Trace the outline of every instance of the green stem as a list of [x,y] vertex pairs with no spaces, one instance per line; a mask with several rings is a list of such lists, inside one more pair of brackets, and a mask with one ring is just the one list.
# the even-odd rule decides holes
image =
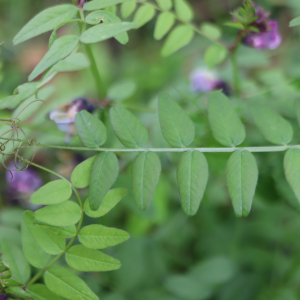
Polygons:
[[91,71],[93,75],[98,93],[99,98],[101,99],[105,96],[104,92],[102,88],[103,86],[102,82],[97,66],[90,44],[86,44],[85,46],[86,52],[89,58],[91,65]]
[[27,288],[34,283],[52,266],[61,258],[65,255],[65,254],[72,246],[76,240],[81,229],[83,221],[84,215],[83,206],[83,202],[77,190],[71,182],[64,177],[57,173],[51,170],[39,165],[29,161],[20,156],[18,156],[18,158],[25,162],[43,170],[69,182],[72,187],[73,190],[77,197],[79,204],[81,208],[81,217],[77,227],[76,233],[72,239],[70,241],[64,250],[57,256],[46,266],[39,271],[26,285],[25,287]]

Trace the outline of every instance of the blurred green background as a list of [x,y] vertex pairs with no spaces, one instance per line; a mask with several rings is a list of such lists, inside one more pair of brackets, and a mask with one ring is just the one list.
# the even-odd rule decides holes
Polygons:
[[[225,167],[229,154],[207,154],[211,177],[197,216],[190,218],[185,216],[181,208],[176,183],[176,167],[179,156],[175,154],[161,154],[163,172],[151,208],[146,212],[139,212],[134,203],[130,185],[130,168],[135,154],[119,154],[121,173],[114,187],[127,187],[128,195],[108,215],[97,220],[101,224],[126,230],[132,235],[130,241],[105,251],[123,262],[120,270],[107,273],[87,273],[82,276],[95,293],[105,300],[254,300],[300,300],[300,207],[285,179],[282,165],[283,153],[255,154],[260,172],[258,186],[251,214],[248,218],[235,218],[225,182]],[[192,146],[203,147],[215,147],[220,146],[212,137],[206,120],[204,100],[199,98],[200,111],[173,89],[194,96],[190,88],[189,73],[197,67],[204,67],[203,54],[210,42],[197,36],[191,44],[168,58],[161,58],[160,53],[162,43],[153,39],[154,21],[139,29],[129,33],[130,41],[125,47],[113,39],[92,47],[94,52],[107,97],[99,100],[90,70],[77,73],[61,74],[47,87],[49,95],[45,105],[37,104],[31,106],[22,116],[23,125],[30,137],[42,143],[63,145],[65,134],[57,129],[57,125],[49,119],[49,112],[79,97],[83,97],[99,105],[96,112],[107,125],[109,132],[107,147],[121,147],[109,125],[108,105],[121,100],[120,93],[114,96],[118,84],[126,82],[132,89],[122,104],[138,116],[151,132],[148,146],[163,147],[167,146],[159,129],[156,104],[157,96],[163,91],[169,92],[190,115],[196,126],[197,136]],[[293,105],[300,97],[300,82],[299,29],[289,29],[288,24],[291,19],[300,15],[300,0],[258,0],[257,3],[272,13],[272,18],[279,20],[283,43],[276,51],[263,51],[242,47],[237,54],[243,80],[243,99],[230,98],[239,109],[247,130],[247,137],[242,146],[269,145],[253,125],[245,104],[251,100],[266,103],[277,110],[292,123],[295,132],[292,144],[300,144],[300,131]],[[50,6],[69,2],[56,0],[0,0],[0,41],[6,41],[0,48],[0,98],[11,94],[16,87],[26,81],[28,75],[47,51],[49,33],[13,48],[12,39],[26,22],[40,11]],[[35,209],[28,204],[29,195],[11,196],[5,170],[1,167],[0,188],[1,192],[0,239],[9,238],[20,244],[19,226],[23,209]],[[189,0],[195,11],[197,25],[206,22],[216,24],[223,32],[222,40],[229,44],[235,39],[236,30],[222,26],[230,17],[229,12],[241,4],[241,0]],[[95,154],[47,150],[42,149],[36,154],[35,161],[68,177],[77,163]],[[231,63],[225,62],[214,71],[231,86],[232,82]],[[37,171],[45,183],[54,179],[45,173]],[[75,25],[68,25],[58,31],[59,36],[72,29]],[[11,111],[0,111],[0,117],[9,117]],[[75,136],[71,141],[72,146],[81,144]],[[81,190],[82,197],[86,198],[88,190]],[[87,217],[84,225],[92,223]]]

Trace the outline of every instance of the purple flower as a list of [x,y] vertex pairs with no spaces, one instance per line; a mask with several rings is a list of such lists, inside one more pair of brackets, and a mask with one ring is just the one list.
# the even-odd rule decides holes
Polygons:
[[[21,171],[15,170],[17,171],[11,171],[13,176],[13,179],[11,176],[10,172],[6,170],[6,179],[9,192],[9,193],[14,195],[21,194],[26,194],[31,195],[31,194],[42,186],[42,180],[40,176],[34,169],[28,168],[27,170]],[[9,169],[14,170],[15,168],[14,164],[10,162],[9,167]]]
[[83,110],[88,110],[86,111],[91,112],[95,109],[94,105],[90,104],[86,99],[79,98],[74,100],[70,103],[70,104],[58,110],[54,110],[49,114],[50,119],[57,123],[57,125],[60,131],[67,133],[66,139],[66,143],[70,138],[70,137],[76,133],[75,127],[74,122],[75,124],[75,117],[77,113]]
[[276,49],[281,43],[282,39],[278,29],[278,22],[274,20],[269,20],[267,23],[267,30],[262,32],[256,33],[255,32],[249,34],[243,39],[243,43],[248,46],[261,50],[268,49]]
[[251,32],[246,35],[243,40],[243,43],[248,46],[261,50],[268,49],[276,49],[280,45],[282,40],[278,27],[278,21],[269,19],[270,13],[264,11],[264,9],[256,4],[253,4],[253,7],[255,7],[255,16],[258,18],[250,26],[257,28],[260,32]]
[[204,69],[197,69],[191,73],[190,78],[192,89],[194,91],[198,93],[206,93],[211,92],[217,90],[222,90],[224,94],[228,95],[229,93],[229,88],[228,86],[223,80],[219,79],[215,73],[211,71]]
[[8,298],[9,297],[3,294],[1,295],[0,296],[0,300],[7,300]]

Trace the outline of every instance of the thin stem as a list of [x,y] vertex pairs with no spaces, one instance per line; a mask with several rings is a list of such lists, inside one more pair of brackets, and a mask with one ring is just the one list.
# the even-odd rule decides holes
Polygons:
[[26,285],[25,288],[27,288],[34,283],[52,266],[70,249],[76,240],[81,229],[83,221],[84,215],[83,206],[83,202],[77,190],[71,182],[61,175],[51,170],[39,165],[29,161],[18,155],[18,158],[25,162],[43,170],[69,182],[72,187],[73,190],[77,197],[79,204],[81,208],[81,217],[78,224],[77,228],[76,233],[72,239],[70,241],[64,250],[57,256],[46,266],[39,271]]

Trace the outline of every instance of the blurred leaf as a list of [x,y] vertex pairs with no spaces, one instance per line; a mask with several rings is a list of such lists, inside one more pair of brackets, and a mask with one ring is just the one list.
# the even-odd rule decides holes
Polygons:
[[100,225],[94,224],[96,225],[91,225],[83,227],[79,233],[79,240],[85,247],[93,249],[101,249],[117,245],[124,242],[128,240],[130,236],[128,233],[122,230],[107,227]]
[[164,10],[168,10],[172,9],[173,5],[172,0],[156,0],[156,1],[160,8]]
[[83,111],[78,112],[75,117],[75,121],[76,131],[82,143],[87,147],[94,148],[102,146],[106,142],[107,136],[107,131],[105,125],[96,117],[91,114],[85,110],[81,110]]
[[42,59],[34,69],[28,78],[30,82],[31,81],[48,69],[50,67],[56,63],[70,54],[75,48],[78,44],[79,41],[77,36],[73,35],[67,35],[58,39],[54,42],[52,46]]
[[[86,23],[94,25],[99,24],[100,22],[105,24],[110,23],[121,23],[121,19],[114,14],[110,12],[101,10],[90,13],[86,18]],[[128,41],[129,40],[127,32],[123,32],[119,34],[115,36],[114,37],[122,44],[126,44]]]
[[142,152],[138,154],[133,163],[131,172],[132,180],[132,188],[136,204],[141,211],[146,211],[149,207],[152,201],[154,193],[156,189],[159,179],[161,171],[161,165],[160,160],[157,155],[153,152]]
[[211,46],[206,50],[206,51],[204,55],[204,59],[207,66],[212,69],[213,68],[224,61],[228,53],[228,50],[224,47],[220,45],[216,44]]
[[192,20],[194,15],[193,10],[190,5],[186,0],[174,0],[175,2],[175,11],[178,17],[182,20],[188,22]]
[[90,178],[93,164],[95,160],[96,156],[94,156],[87,159],[83,162],[76,166],[72,173],[71,178],[71,180],[73,184],[76,188],[84,188],[88,186],[90,182]]
[[45,273],[44,277],[45,283],[49,290],[58,295],[62,297],[74,300],[100,300],[90,289],[85,283],[84,281],[77,276],[71,271],[61,267],[52,267]]
[[121,13],[123,18],[127,18],[133,13],[136,8],[137,4],[135,1],[130,1],[122,3],[121,8]]
[[22,244],[24,256],[31,265],[37,268],[41,268],[45,267],[51,258],[51,255],[50,255],[44,251],[42,249],[37,243],[33,237],[33,236],[29,228],[31,228],[32,224],[32,216],[33,212],[29,211],[27,211],[23,214],[22,231]]
[[83,9],[89,11],[96,10],[113,6],[114,5],[129,1],[131,0],[95,0],[90,2],[89,2],[84,5]]
[[136,29],[141,27],[153,19],[155,15],[155,9],[151,6],[147,4],[146,4],[139,7],[134,17],[133,21],[136,25],[135,27]]
[[256,161],[253,155],[248,151],[235,151],[231,156],[228,161],[226,169],[226,179],[229,193],[233,204],[234,210],[237,216],[240,217],[244,216],[244,217],[248,216],[250,212],[257,183],[258,177],[258,170]]
[[189,26],[185,25],[177,25],[171,32],[168,36],[165,42],[161,53],[164,57],[168,56],[172,54],[183,47],[189,44],[192,40],[194,36],[194,31]]
[[131,97],[136,91],[137,90],[137,86],[135,82],[131,80],[127,79],[125,80],[123,80],[116,83],[111,86],[108,91],[108,98],[115,101],[123,101]]
[[82,43],[87,44],[100,42],[119,35],[135,27],[135,23],[126,22],[122,22],[120,23],[116,23],[100,24],[92,27],[87,30],[81,35],[80,40]]
[[44,227],[56,235],[60,237],[68,238],[72,238],[75,236],[76,232],[76,227],[75,225],[62,227],[50,225],[34,220],[33,223],[35,227],[37,226]]
[[101,217],[105,215],[120,202],[120,200],[126,196],[127,194],[127,190],[123,188],[117,188],[108,191],[103,200],[101,205],[97,211],[92,211],[90,208],[89,203],[89,199],[86,200],[84,204],[84,208],[86,215],[93,218],[97,218]]
[[295,149],[289,149],[286,153],[284,159],[284,169],[286,178],[289,184],[296,196],[299,202],[300,202],[300,187],[299,183],[300,177],[300,149],[293,148]]
[[77,245],[70,248],[67,252],[65,257],[68,265],[77,270],[85,272],[97,272],[110,271],[115,270],[120,268],[121,264],[119,261],[97,250],[87,248],[82,245]]
[[191,216],[195,215],[199,208],[207,183],[209,174],[208,165],[205,156],[201,153],[197,151],[188,151],[183,154],[179,162],[177,173],[177,180],[182,207],[186,215]]
[[10,296],[8,297],[12,297],[16,299],[30,299],[35,300],[32,296],[31,294],[30,294],[21,287],[11,287],[6,289],[6,293]]
[[289,122],[280,116],[279,114],[268,107],[257,103],[257,104],[250,106],[251,115],[255,124],[258,128],[266,140],[274,144],[282,145],[286,145],[292,140],[293,136],[293,129]]
[[66,245],[66,240],[63,238],[58,236],[52,232],[46,227],[35,226],[34,221],[34,213],[30,211],[26,211],[24,214],[24,220],[29,231],[30,231],[31,235],[39,246],[40,246],[43,251],[52,255],[57,255],[61,253],[65,249]]
[[72,189],[69,182],[65,180],[59,179],[61,180],[56,180],[49,183],[48,183],[40,188],[40,189],[33,193],[30,199],[31,203],[35,204],[46,205],[51,205],[61,203],[68,200],[71,196],[72,192]]
[[290,27],[299,26],[300,24],[300,17],[298,17],[296,18],[291,21],[290,21],[289,25]]
[[51,47],[56,40],[58,39],[57,32],[58,31],[54,30],[53,31],[50,36],[49,41],[49,48],[51,48]]
[[167,12],[164,12],[160,14],[157,19],[154,34],[154,38],[157,40],[159,40],[163,38],[170,30],[173,26],[175,22],[175,18],[174,17],[171,13]]
[[47,206],[36,211],[34,215],[36,219],[37,220],[44,223],[51,225],[58,226],[70,226],[75,224],[80,220],[81,214],[81,209],[77,203],[71,201],[67,201],[56,205]]
[[56,71],[57,72],[70,72],[83,70],[89,67],[90,67],[90,63],[86,56],[84,54],[80,53],[73,53],[65,59],[59,62],[53,66],[52,70]]
[[118,160],[116,156],[113,152],[105,152],[97,155],[92,168],[90,185],[89,192],[89,204],[92,211],[97,211],[99,208],[105,196],[116,180],[118,176],[119,170],[119,165]]
[[20,248],[12,242],[8,240],[5,240],[1,241],[1,252],[3,253],[3,257],[2,257],[9,267],[12,273],[12,279],[24,284],[30,279],[30,267],[23,254]]
[[244,141],[245,137],[245,129],[239,117],[229,99],[221,92],[214,92],[209,95],[208,106],[208,117],[210,126],[212,130],[213,137],[220,143],[225,146],[231,147],[236,146],[240,144]]
[[27,23],[22,29],[16,36],[13,41],[15,45],[39,35],[48,31],[53,30],[62,23],[72,19],[78,13],[78,8],[73,5],[66,4],[60,5],[53,7],[48,8],[40,13]]
[[210,299],[212,295],[212,290],[208,287],[204,285],[196,279],[192,279],[186,276],[180,275],[173,275],[175,276],[170,276],[166,281],[164,285],[167,290],[174,295],[186,300],[199,300]]
[[222,34],[222,33],[219,27],[214,24],[210,23],[202,23],[200,29],[203,34],[210,37],[211,39],[216,40],[220,39]]
[[[0,213],[0,223],[4,225],[5,226],[16,228],[20,228],[19,227],[22,221],[23,209],[16,207],[7,207],[9,208],[2,209],[2,210]],[[4,231],[4,229],[0,229],[0,231]],[[0,235],[0,241],[1,239],[1,233]]]
[[175,147],[182,147],[190,145],[193,141],[195,136],[195,128],[193,123],[191,120],[181,107],[167,94],[161,94],[158,101],[159,115],[159,119],[162,132],[164,137],[169,144]]
[[50,291],[45,285],[41,284],[35,284],[28,287],[27,290],[36,300],[63,300],[63,299]]
[[120,141],[123,145],[129,148],[137,148],[143,146],[147,142],[148,138],[148,134],[147,130],[141,121],[134,116],[131,112],[121,106],[115,106],[110,109],[110,116],[113,129],[116,135]]
[[238,22],[225,22],[224,25],[226,25],[226,26],[242,30],[246,29],[245,28],[243,24]]

